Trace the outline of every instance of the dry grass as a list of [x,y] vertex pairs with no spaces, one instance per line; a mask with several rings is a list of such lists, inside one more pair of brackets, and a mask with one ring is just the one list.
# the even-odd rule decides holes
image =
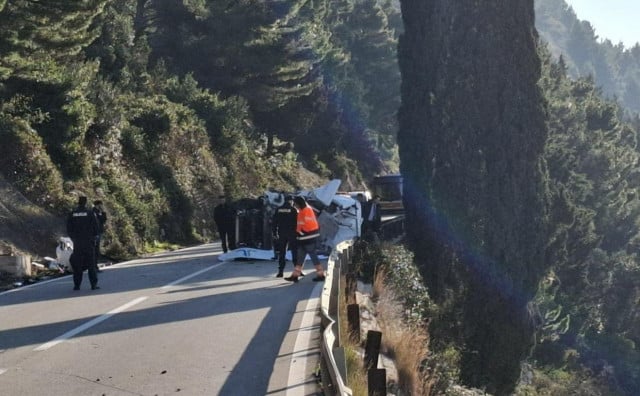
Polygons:
[[[435,394],[433,390],[436,380],[425,376],[421,368],[428,354],[428,335],[425,329],[408,325],[402,314],[403,310],[402,304],[398,301],[393,292],[381,283],[373,288],[378,288],[377,297],[375,305],[375,317],[373,327],[383,333],[381,351],[392,361],[397,373],[397,395],[427,396]],[[368,395],[367,373],[364,364],[364,353],[363,346],[365,339],[358,343],[347,336],[348,330],[345,301],[341,298],[340,307],[341,318],[340,322],[343,345],[345,349],[347,368],[347,384],[352,390],[354,396],[363,396]],[[381,278],[377,277],[379,283]],[[344,291],[344,285],[341,286]]]
[[346,350],[347,376],[347,383],[352,392],[352,396],[363,396],[368,395],[368,388],[366,372],[364,368],[362,355],[357,351],[358,347],[354,345],[347,349]]
[[[368,395],[367,380],[366,373],[363,364],[363,358],[359,352],[360,346],[356,341],[349,336],[346,299],[340,297],[338,310],[340,317],[339,323],[340,327],[341,342],[345,350],[347,373],[346,383],[352,390],[354,396]],[[340,282],[340,290],[345,290],[346,286],[345,278],[343,276]]]
[[436,380],[426,376],[422,369],[424,363],[428,356],[429,335],[425,328],[409,324],[405,318],[405,309],[394,291],[386,285],[386,273],[378,272],[374,278],[373,293],[376,300],[376,316],[379,328],[383,334],[382,343],[382,352],[393,358],[398,374],[398,387],[403,393],[416,396],[432,394]]
[[[362,320],[364,310],[373,309],[374,318],[367,326],[382,332],[382,339],[381,352],[392,361],[397,372],[397,395],[425,396],[436,394],[437,378],[428,374],[428,370],[423,369],[429,353],[429,337],[426,328],[412,324],[405,318],[405,308],[395,292],[389,284],[387,275],[382,271],[375,274],[372,293],[372,303],[366,307],[360,302]],[[368,395],[367,375],[363,360],[363,346],[364,340],[357,342],[348,336],[348,323],[346,315],[347,310],[345,298],[340,298],[339,304],[341,343],[345,349],[347,368],[347,384],[352,390],[354,396]],[[340,289],[345,290],[346,285],[343,277],[341,281]],[[366,324],[361,323],[363,330]]]

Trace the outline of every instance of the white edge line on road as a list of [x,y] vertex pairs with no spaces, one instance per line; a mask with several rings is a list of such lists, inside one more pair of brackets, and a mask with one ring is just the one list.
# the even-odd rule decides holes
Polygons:
[[[22,291],[29,288],[42,285],[53,282],[59,281],[63,279],[70,279],[66,276],[62,276],[54,278],[43,281],[36,282],[32,284],[22,286],[0,292],[0,296],[11,293]],[[115,264],[108,267],[117,266],[123,267],[128,266],[132,264],[141,264],[148,258],[143,257]],[[167,288],[179,283],[193,276],[195,276],[203,272],[205,272],[225,263],[223,262],[210,267],[205,269],[197,273],[178,280],[170,284],[163,287],[163,288]],[[159,256],[165,253],[159,253],[158,256]],[[191,249],[187,248],[183,250]]]
[[311,345],[311,336],[315,331],[319,330],[319,325],[314,327],[314,321],[318,313],[320,301],[320,290],[324,286],[322,282],[318,282],[312,291],[311,296],[318,296],[309,299],[306,306],[300,325],[300,329],[305,329],[297,332],[293,353],[291,355],[291,362],[288,379],[287,389],[285,394],[286,396],[305,395],[305,383],[307,380],[307,365],[309,349]]
[[7,369],[0,369],[0,375],[1,375],[8,371]]
[[41,281],[31,284],[18,287],[1,292],[0,291],[0,296],[2,295],[20,291],[33,287],[57,281],[61,279],[69,279],[65,276],[55,278],[46,280],[45,281]]
[[161,289],[165,289],[181,283],[191,278],[199,275],[205,272],[209,271],[218,267],[224,264],[226,262],[222,262],[217,264],[216,264],[191,274],[179,279],[172,282],[166,285],[161,287]]
[[44,344],[34,349],[34,351],[45,351],[62,342],[100,323],[114,315],[134,306],[147,299],[149,297],[145,296],[131,301],[113,310],[67,332],[51,341]]

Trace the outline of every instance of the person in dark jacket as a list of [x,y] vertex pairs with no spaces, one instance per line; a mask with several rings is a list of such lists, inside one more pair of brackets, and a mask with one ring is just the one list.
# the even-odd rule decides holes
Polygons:
[[380,198],[377,194],[371,200],[365,203],[363,211],[363,236],[366,238],[372,239],[374,234],[378,234],[380,230],[381,226],[381,214],[379,205],[380,203]]
[[276,277],[283,277],[283,272],[285,267],[287,250],[291,251],[293,264],[296,264],[296,231],[298,210],[293,205],[293,196],[287,196],[283,205],[276,210],[272,220],[272,232],[274,237],[275,245],[277,249],[278,265],[278,272]]
[[81,195],[78,200],[78,205],[69,215],[67,221],[67,232],[73,243],[73,252],[69,260],[73,270],[73,274],[74,290],[79,290],[82,282],[84,268],[88,270],[88,275],[92,290],[99,289],[95,260],[95,242],[99,232],[98,220],[91,209],[87,207],[87,197]]
[[105,228],[107,220],[107,215],[104,209],[103,204],[101,200],[97,200],[93,202],[93,212],[96,217],[98,221],[98,235],[95,242],[95,257],[96,269],[98,273],[102,272],[97,266],[101,254],[100,251],[100,245]]
[[216,224],[221,241],[221,245],[224,253],[226,253],[229,249],[233,250],[236,248],[235,235],[235,211],[231,205],[225,200],[214,208],[214,221]]

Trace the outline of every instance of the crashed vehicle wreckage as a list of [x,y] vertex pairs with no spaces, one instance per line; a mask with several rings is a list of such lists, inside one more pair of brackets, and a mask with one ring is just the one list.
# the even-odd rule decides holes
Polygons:
[[[271,260],[274,254],[271,227],[272,218],[278,208],[283,205],[287,195],[298,195],[304,197],[315,211],[320,227],[320,235],[319,254],[328,254],[339,243],[359,236],[362,219],[360,202],[348,194],[341,194],[337,192],[341,183],[340,179],[335,179],[320,188],[292,193],[269,191],[256,199],[244,198],[232,203],[235,214],[235,239],[237,248],[221,255],[217,258],[222,261],[235,260]],[[73,243],[69,237],[61,237],[56,248],[56,258],[46,257],[49,262],[49,268],[56,268],[68,272],[72,271],[69,260],[73,250]]]
[[262,196],[256,199],[243,199],[233,203],[236,212],[235,233],[237,248],[221,255],[217,258],[222,261],[235,260],[271,260],[273,256],[273,243],[271,229],[271,220],[277,209],[284,204],[286,195],[296,195],[304,197],[315,211],[320,227],[320,236],[319,253],[328,254],[339,243],[359,236],[362,220],[360,202],[348,195],[339,194],[338,190],[341,183],[340,179],[335,179],[320,188],[291,193],[268,191]]

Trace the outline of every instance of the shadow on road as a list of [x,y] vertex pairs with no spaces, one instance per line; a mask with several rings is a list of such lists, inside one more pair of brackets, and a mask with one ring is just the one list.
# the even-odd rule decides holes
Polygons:
[[[53,309],[60,310],[62,318],[66,300],[126,293],[138,290],[150,296],[150,307],[122,312],[109,319],[75,336],[75,338],[138,329],[165,323],[188,321],[201,318],[268,309],[252,339],[248,343],[239,360],[228,376],[220,393],[224,395],[253,394],[267,394],[271,374],[254,376],[257,363],[272,368],[295,313],[298,302],[309,298],[314,286],[310,279],[292,285],[274,277],[277,264],[268,261],[256,262],[218,262],[216,257],[221,251],[211,244],[157,255],[126,262],[105,270],[100,275],[101,290],[89,291],[86,275],[83,284],[84,290],[73,292],[71,277],[63,278],[44,284],[0,295],[0,317],[5,321],[6,308],[34,302],[48,301]],[[0,351],[45,343],[103,314],[99,312],[92,316],[12,329],[2,330],[0,338]],[[173,286],[166,286],[170,282],[208,268],[216,264],[220,265]],[[250,273],[239,266],[251,266]]]

